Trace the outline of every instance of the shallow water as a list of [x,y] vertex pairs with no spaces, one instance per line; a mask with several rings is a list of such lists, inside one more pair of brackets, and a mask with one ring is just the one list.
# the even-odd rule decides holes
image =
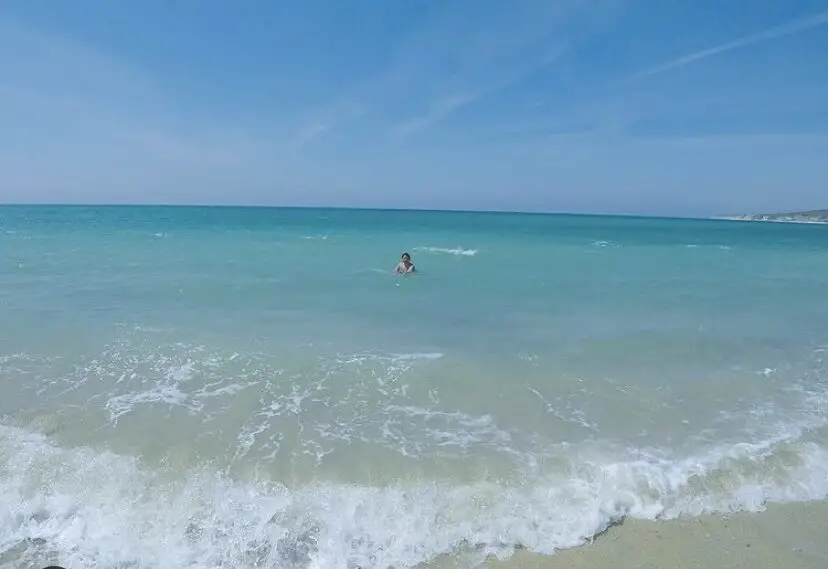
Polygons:
[[[540,215],[223,208],[2,207],[0,219],[0,568],[50,560],[75,567],[317,567],[408,568],[452,553],[474,563],[487,554],[508,555],[516,546],[543,553],[580,544],[627,515],[649,519],[763,507],[767,501],[818,500],[828,495],[828,416],[826,410],[828,335],[828,227],[712,221]],[[403,277],[390,274],[402,250],[409,250],[420,274]]]

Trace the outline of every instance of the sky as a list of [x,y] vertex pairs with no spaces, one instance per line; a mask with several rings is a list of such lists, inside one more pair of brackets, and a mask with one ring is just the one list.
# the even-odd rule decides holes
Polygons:
[[828,204],[828,0],[236,0],[144,0],[124,3],[93,0],[3,0],[0,4],[0,202],[223,204],[626,213],[687,216],[827,208]]

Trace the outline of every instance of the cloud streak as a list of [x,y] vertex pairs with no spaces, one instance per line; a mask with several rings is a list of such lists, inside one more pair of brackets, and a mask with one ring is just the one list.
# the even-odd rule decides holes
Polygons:
[[[304,144],[351,121],[345,109],[355,105],[370,110],[376,122],[371,125],[379,133],[389,133],[398,140],[435,126],[462,109],[515,84],[558,60],[563,54],[577,16],[614,0],[564,0],[553,2],[526,0],[510,3],[480,2],[473,11],[464,2],[447,2],[439,4],[439,11],[409,31],[392,52],[384,70],[360,82],[336,101],[316,112],[297,131],[296,138]],[[313,129],[322,116],[329,129]]]
[[293,145],[296,148],[301,148],[319,136],[331,129],[332,124],[330,123],[318,121],[309,123],[300,129],[294,138]]
[[828,10],[761,31],[756,33],[741,37],[725,43],[702,50],[690,53],[670,61],[635,74],[627,78],[623,83],[633,83],[657,75],[680,68],[685,66],[723,53],[780,38],[797,34],[828,24]]
[[[101,53],[90,47],[57,35],[46,34],[16,23],[0,22],[0,66],[4,71],[0,81],[0,124],[4,125],[0,143],[0,150],[9,160],[0,170],[0,201],[38,200],[41,192],[51,192],[62,200],[111,201],[113,195],[129,191],[186,192],[211,182],[217,176],[264,160],[266,145],[246,133],[220,124],[182,119],[177,102],[169,97],[151,74],[120,59]],[[156,193],[154,199],[163,199],[161,193]]]
[[393,129],[398,138],[403,138],[425,129],[438,123],[460,110],[487,96],[508,88],[514,85],[555,62],[567,51],[561,48],[537,60],[531,60],[514,69],[509,69],[499,77],[497,73],[475,91],[451,95],[432,103],[428,112],[415,118],[410,119]]

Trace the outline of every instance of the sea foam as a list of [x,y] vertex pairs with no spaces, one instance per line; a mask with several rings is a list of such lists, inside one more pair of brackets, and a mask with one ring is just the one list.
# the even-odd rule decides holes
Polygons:
[[447,254],[457,256],[473,257],[478,253],[478,249],[466,249],[459,247],[450,248],[444,247],[428,247],[420,246],[413,249],[420,252],[436,254]]
[[437,480],[374,486],[315,483],[293,487],[265,479],[239,481],[205,466],[179,473],[150,468],[136,459],[90,448],[61,448],[43,436],[14,427],[0,426],[0,567],[9,568],[52,560],[75,567],[246,567],[269,566],[305,568],[411,568],[445,553],[466,556],[478,561],[488,555],[507,556],[517,548],[548,554],[582,544],[627,517],[655,520],[707,513],[762,510],[767,502],[821,499],[828,495],[828,455],[820,446],[801,440],[805,432],[792,429],[764,442],[711,448],[703,455],[678,458],[639,451],[623,460],[582,460],[564,472],[509,485],[490,482],[455,484]]

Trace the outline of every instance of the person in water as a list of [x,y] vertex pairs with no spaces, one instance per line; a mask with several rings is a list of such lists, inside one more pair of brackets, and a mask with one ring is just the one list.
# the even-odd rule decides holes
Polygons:
[[400,274],[411,273],[415,273],[415,267],[411,260],[410,254],[406,252],[401,255],[401,262],[395,267],[395,272]]

